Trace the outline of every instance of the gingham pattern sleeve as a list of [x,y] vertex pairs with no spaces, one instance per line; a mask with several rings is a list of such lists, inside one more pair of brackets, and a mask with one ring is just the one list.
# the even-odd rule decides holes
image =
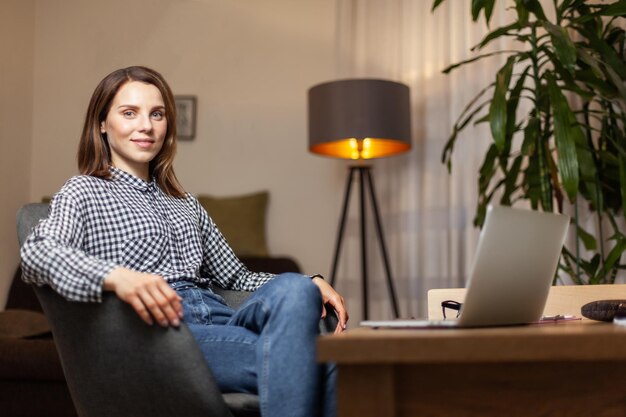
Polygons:
[[239,260],[230,247],[216,225],[205,210],[195,198],[193,198],[196,212],[199,218],[203,250],[203,261],[200,272],[202,276],[207,276],[212,278],[213,282],[224,289],[228,289],[244,291],[253,291],[272,279],[276,275],[272,274],[260,272],[260,273],[249,271],[243,263]]
[[117,265],[86,254],[81,248],[85,234],[91,231],[86,230],[83,221],[84,217],[78,203],[70,196],[64,194],[62,189],[55,197],[47,219],[41,221],[24,243],[21,250],[23,277],[24,281],[40,286],[47,284],[68,300],[87,302],[100,302],[102,298],[102,283],[104,279]]

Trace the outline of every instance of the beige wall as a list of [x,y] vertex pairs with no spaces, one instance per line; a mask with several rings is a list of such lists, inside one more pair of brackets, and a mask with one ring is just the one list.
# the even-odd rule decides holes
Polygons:
[[0,278],[0,310],[4,306],[9,286],[19,259],[16,237],[15,215],[18,208],[29,200],[30,162],[32,127],[33,87],[33,51],[35,0],[1,0],[0,6],[0,178],[2,201],[0,205]]
[[[272,254],[289,254],[298,259],[306,272],[328,272],[343,183],[344,167],[342,163],[314,156],[307,152],[306,91],[311,85],[334,78],[335,70],[334,54],[335,0],[146,0],[97,2],[90,0],[35,0],[35,16],[15,30],[2,29],[15,41],[16,33],[24,35],[25,49],[34,51],[16,65],[22,84],[30,88],[34,84],[32,125],[28,118],[31,102],[26,98],[19,98],[26,109],[21,115],[25,129],[16,130],[24,137],[19,149],[23,161],[12,160],[22,182],[11,184],[23,194],[29,180],[29,197],[34,201],[55,192],[69,176],[74,175],[76,146],[88,100],[97,82],[112,70],[125,66],[138,64],[151,66],[163,73],[176,94],[193,94],[198,96],[198,122],[196,140],[180,144],[176,167],[181,182],[190,192],[229,195],[265,189],[270,191],[268,227],[269,247]],[[9,14],[2,13],[13,27],[18,25],[10,15],[33,10],[17,0],[11,0]],[[28,159],[28,140],[31,135],[32,130],[32,152]],[[15,199],[11,212],[23,201],[24,197]],[[3,168],[4,177],[15,170]],[[2,134],[3,151],[8,135]],[[12,111],[6,117],[15,121]]]

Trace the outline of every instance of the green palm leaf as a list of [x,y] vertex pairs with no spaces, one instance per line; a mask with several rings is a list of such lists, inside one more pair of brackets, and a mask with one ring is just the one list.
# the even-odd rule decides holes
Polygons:
[[547,30],[550,35],[556,53],[562,66],[566,68],[570,73],[574,72],[576,57],[576,49],[567,32],[566,28],[555,25],[548,21],[543,21],[542,23],[543,27]]
[[512,73],[515,57],[509,57],[506,63],[497,73],[494,93],[489,112],[491,132],[498,150],[502,151],[505,147],[507,123],[507,100],[506,96]]
[[565,191],[571,202],[574,201],[578,192],[579,174],[579,169],[576,151],[576,141],[575,136],[580,136],[584,142],[584,136],[580,128],[575,122],[575,118],[566,99],[557,84],[552,75],[548,74],[547,79],[550,99],[554,113],[554,133],[556,145],[559,154],[558,163],[559,171]]

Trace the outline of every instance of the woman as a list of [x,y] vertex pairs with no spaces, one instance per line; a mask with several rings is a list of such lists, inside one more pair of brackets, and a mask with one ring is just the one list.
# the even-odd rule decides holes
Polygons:
[[[131,67],[114,71],[102,80],[92,95],[79,145],[78,164],[81,175],[71,178],[53,198],[48,218],[38,225],[22,247],[22,265],[25,281],[40,285],[47,284],[68,300],[88,302],[101,302],[103,291],[111,291],[130,305],[147,324],[157,323],[162,326],[179,326],[181,319],[189,326],[217,380],[222,391],[259,393],[262,414],[269,416],[334,415],[334,373],[332,367],[324,369],[315,363],[315,340],[323,304],[331,304],[340,319],[336,332],[342,332],[348,318],[343,299],[319,276],[310,277],[297,274],[275,275],[249,272],[234,254],[213,222],[195,198],[184,191],[176,178],[172,166],[176,145],[175,104],[171,90],[160,74],[146,67]],[[211,289],[214,285],[229,289],[255,291],[238,310],[231,309]]]

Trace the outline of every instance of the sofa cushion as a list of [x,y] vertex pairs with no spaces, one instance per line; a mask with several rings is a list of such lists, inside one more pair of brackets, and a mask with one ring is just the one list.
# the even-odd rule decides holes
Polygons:
[[14,275],[9,292],[5,308],[6,310],[13,309],[29,310],[43,312],[41,305],[36,297],[31,285],[27,284],[21,279],[22,271],[20,266],[18,266]]
[[51,332],[48,322],[44,314],[39,312],[25,310],[13,309],[0,312],[0,337],[17,338],[23,338],[36,337],[48,334]]
[[265,256],[242,256],[240,259],[250,271],[257,272],[266,272],[275,274],[279,274],[289,272],[301,273],[301,269],[298,263],[292,258],[284,256],[271,256],[273,257]]
[[218,197],[207,195],[199,195],[198,199],[224,236],[235,253],[239,256],[268,256],[268,250],[266,240],[266,210],[269,196],[268,192],[264,191],[246,195],[223,197]]

